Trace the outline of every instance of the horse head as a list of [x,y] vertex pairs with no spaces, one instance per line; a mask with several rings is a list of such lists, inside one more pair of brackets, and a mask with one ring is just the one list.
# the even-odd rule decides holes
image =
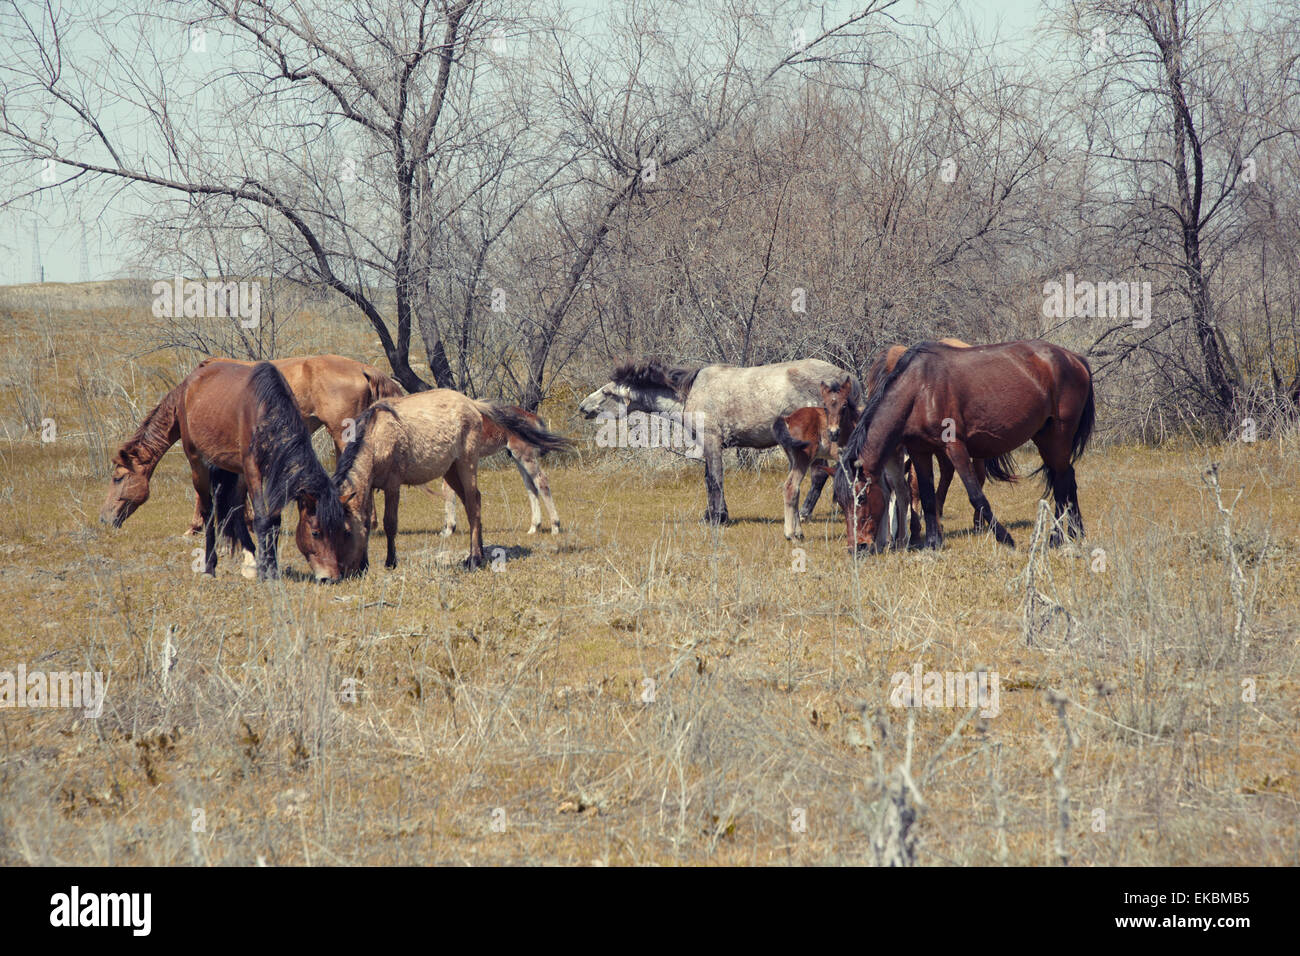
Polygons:
[[100,521],[118,528],[138,508],[148,500],[150,492],[150,470],[147,465],[139,460],[132,445],[128,443],[122,446],[114,457],[108,493],[99,515]]
[[353,508],[357,496],[355,492],[340,496],[328,492],[320,496],[305,494],[298,499],[299,517],[295,541],[318,581],[334,581],[363,573],[367,569],[369,525],[366,515]]
[[853,383],[851,376],[846,376],[843,381],[827,385],[823,383],[819,386],[823,405],[827,414],[827,433],[831,443],[838,444],[847,439],[851,425],[844,424],[845,410],[852,407]]
[[624,363],[615,370],[612,380],[590,394],[579,403],[579,410],[587,419],[624,416],[632,412],[668,414],[681,412],[688,392],[693,383],[699,368],[669,367],[653,361],[635,363]]
[[843,509],[850,552],[874,553],[887,549],[890,530],[887,515],[890,492],[881,470],[872,475],[864,470],[860,459],[851,462],[841,459],[840,468],[849,470],[852,476],[851,499]]

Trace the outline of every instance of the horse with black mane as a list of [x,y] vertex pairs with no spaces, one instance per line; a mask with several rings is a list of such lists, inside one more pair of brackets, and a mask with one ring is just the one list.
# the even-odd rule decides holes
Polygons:
[[[310,434],[285,378],[274,365],[264,362],[251,365],[217,361],[203,364],[180,383],[175,411],[181,445],[190,465],[205,530],[205,574],[214,575],[217,562],[214,539],[219,531],[231,544],[256,553],[258,580],[279,577],[276,552],[282,509],[292,500],[300,507],[296,542],[317,580],[336,580],[357,569],[348,567],[342,559],[359,530],[312,449]],[[245,491],[251,500],[257,545],[255,549],[244,517]]]
[[[707,505],[704,520],[716,524],[726,523],[729,517],[723,487],[723,449],[730,447],[764,449],[779,444],[773,429],[775,421],[799,408],[820,404],[820,386],[849,377],[856,402],[862,393],[856,377],[828,362],[816,359],[747,367],[719,364],[696,367],[668,366],[655,361],[627,362],[616,368],[612,380],[586,397],[578,407],[587,419],[639,412],[661,415],[682,423],[697,444],[704,462]],[[825,471],[817,467],[802,515],[808,517],[826,479]]]
[[[845,512],[849,550],[872,549],[886,503],[880,475],[885,463],[901,444],[908,451],[916,469],[926,528],[926,547],[938,548],[942,534],[938,522],[931,456],[946,457],[963,482],[978,519],[987,522],[999,542],[1014,546],[1013,538],[996,519],[974,471],[972,459],[996,460],[1032,440],[1042,456],[1045,491],[1052,493],[1058,523],[1064,514],[1070,537],[1084,535],[1073,465],[1084,452],[1096,421],[1091,369],[1083,356],[1039,339],[960,349],[931,341],[911,347],[872,393],[841,454],[834,485],[836,498]],[[1051,545],[1061,544],[1060,528],[1052,530]]]

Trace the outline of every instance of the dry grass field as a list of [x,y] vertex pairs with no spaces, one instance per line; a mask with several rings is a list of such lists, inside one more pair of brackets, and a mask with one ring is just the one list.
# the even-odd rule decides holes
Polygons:
[[[413,489],[403,495],[398,569],[383,570],[381,536],[375,537],[368,577],[328,587],[307,582],[286,513],[280,583],[255,584],[224,553],[215,581],[192,573],[194,539],[182,538],[194,505],[183,456],[173,450],[155,478],[153,498],[117,532],[97,524],[109,454],[193,357],[149,350],[148,328],[122,310],[60,309],[52,298],[0,305],[0,669],[102,670],[108,687],[98,720],[74,710],[0,709],[0,864],[867,864],[906,858],[925,865],[1297,864],[1300,767],[1300,434],[1222,446],[1106,447],[1104,405],[1099,439],[1078,468],[1087,544],[1044,555],[1030,550],[1039,485],[992,486],[991,503],[1018,540],[1014,551],[969,532],[970,508],[958,492],[950,496],[945,550],[847,559],[841,521],[820,504],[799,555],[781,535],[780,465],[728,473],[729,527],[706,529],[699,466],[596,450],[569,406],[543,408],[553,428],[581,440],[581,454],[546,462],[565,533],[527,537],[528,503],[513,467],[484,470],[485,548],[505,548],[501,571],[461,571],[468,536],[440,539],[441,503]],[[891,707],[891,675],[922,670],[997,672],[1001,712],[985,719],[967,707]],[[357,327],[302,327],[313,348],[378,359]],[[1227,524],[1201,474],[1218,461]],[[57,440],[40,441],[43,418],[56,421]]]

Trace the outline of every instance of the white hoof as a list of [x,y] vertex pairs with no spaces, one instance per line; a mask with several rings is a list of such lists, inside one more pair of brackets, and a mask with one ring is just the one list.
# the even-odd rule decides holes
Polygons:
[[561,528],[559,524],[554,524],[551,529],[551,533],[554,535],[557,535],[561,533]]
[[535,535],[538,529],[538,526],[534,525],[527,530],[526,534],[531,535]]
[[444,527],[440,533],[440,537],[449,537],[454,534],[455,528],[453,527]]

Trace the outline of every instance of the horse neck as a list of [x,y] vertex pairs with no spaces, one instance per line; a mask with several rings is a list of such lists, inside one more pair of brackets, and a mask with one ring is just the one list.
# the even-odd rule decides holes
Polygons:
[[862,449],[858,456],[868,474],[873,474],[881,469],[887,456],[894,451],[901,440],[906,419],[911,406],[911,396],[902,394],[906,390],[906,383],[900,380],[883,399],[868,425]]
[[342,479],[365,497],[372,488],[384,486],[396,466],[399,451],[396,436],[384,426],[388,423],[372,422],[362,438],[351,467]]
[[636,404],[642,407],[649,413],[661,415],[681,415],[684,410],[684,402],[671,397],[664,392],[656,391],[640,391],[635,394]]
[[170,392],[149,412],[137,431],[124,445],[129,451],[133,460],[139,463],[144,470],[146,477],[151,476],[165,452],[180,439],[179,402],[180,385]]

